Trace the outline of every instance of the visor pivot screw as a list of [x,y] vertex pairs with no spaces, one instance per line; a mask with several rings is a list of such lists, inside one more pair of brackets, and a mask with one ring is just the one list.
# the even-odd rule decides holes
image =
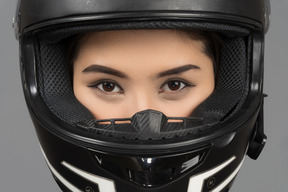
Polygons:
[[210,188],[211,188],[215,185],[216,181],[215,177],[211,177],[207,182],[207,187]]
[[90,186],[86,186],[85,191],[86,192],[94,192],[94,191]]

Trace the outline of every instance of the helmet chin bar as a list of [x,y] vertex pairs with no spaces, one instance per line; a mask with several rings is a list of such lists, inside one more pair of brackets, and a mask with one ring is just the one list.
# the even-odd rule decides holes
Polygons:
[[167,117],[161,112],[149,109],[137,113],[130,118],[115,119],[95,120],[87,125],[87,123],[83,124],[78,124],[77,126],[82,129],[92,134],[96,134],[113,137],[113,138],[133,140],[156,140],[167,139],[189,135],[196,135],[211,127],[211,124],[208,124],[207,120],[200,117]]
[[[214,166],[207,170],[193,176],[183,175],[183,173],[188,172],[198,167],[202,164],[209,152],[209,147],[200,150],[184,154],[173,155],[162,157],[136,158],[130,157],[126,158],[122,156],[112,156],[98,152],[90,151],[92,156],[98,162],[97,165],[103,168],[118,177],[130,182],[135,187],[134,190],[149,191],[156,192],[166,190],[157,187],[168,185],[174,182],[178,182],[176,177],[187,177],[188,181],[185,192],[211,192],[228,191],[243,163],[244,159],[245,158],[236,156],[227,157],[226,161],[223,162]],[[107,191],[112,192],[118,191],[115,181],[98,175],[93,172],[88,172],[84,169],[72,163],[63,160],[59,164],[65,172],[69,172],[76,176],[80,176],[80,180],[84,180],[88,183],[82,187],[86,190],[91,189],[93,192],[97,187],[96,191],[105,192]],[[41,148],[45,159],[57,182],[63,191],[84,191],[72,184],[66,176],[58,172],[48,159],[42,147]],[[116,174],[117,170],[116,166],[126,172],[127,178],[123,178],[123,175]],[[168,162],[174,170],[172,175],[169,167],[160,165]],[[139,170],[137,177],[133,177],[135,173],[131,173],[131,169]],[[103,165],[110,161],[110,167],[104,167]],[[225,177],[222,182],[218,181],[219,177]],[[164,172],[160,168],[169,168]],[[227,168],[233,172],[227,172]],[[115,163],[118,165],[111,164],[111,162]],[[161,173],[170,173],[166,175]],[[137,184],[140,188],[136,188]],[[180,190],[184,192],[182,187]],[[177,171],[179,175],[175,174]],[[120,166],[126,166],[124,168]]]
[[98,164],[100,166],[111,173],[119,177],[136,184],[145,187],[151,187],[160,186],[166,184],[175,179],[180,177],[184,173],[202,163],[209,151],[209,147],[204,147],[204,148],[190,152],[182,153],[178,154],[164,155],[136,156],[110,155],[94,151],[91,151],[91,155]]

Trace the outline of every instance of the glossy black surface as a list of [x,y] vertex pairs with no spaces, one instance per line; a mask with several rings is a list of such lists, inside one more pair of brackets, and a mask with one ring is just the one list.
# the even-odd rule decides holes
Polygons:
[[270,4],[268,0],[220,0],[216,1],[206,0],[156,0],[125,0],[121,1],[107,0],[60,0],[62,1],[54,0],[44,1],[22,0],[19,9],[19,15],[22,19],[15,18],[15,21],[18,22],[20,34],[23,30],[23,29],[42,23],[40,26],[44,26],[53,23],[53,24],[93,19],[113,19],[138,18],[141,20],[154,17],[173,18],[198,18],[214,20],[225,20],[228,22],[248,23],[259,27],[263,27],[265,32],[269,26],[270,8]]

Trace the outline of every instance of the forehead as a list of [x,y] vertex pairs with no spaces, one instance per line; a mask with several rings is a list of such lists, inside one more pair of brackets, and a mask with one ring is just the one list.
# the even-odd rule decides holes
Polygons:
[[141,70],[145,71],[147,69],[160,71],[169,68],[174,68],[180,65],[191,64],[196,64],[203,68],[207,63],[211,64],[210,58],[205,55],[202,50],[203,46],[203,42],[191,39],[188,39],[188,35],[185,36],[184,32],[173,30],[123,30],[119,31],[109,31],[88,33],[82,38],[80,44],[78,58],[74,64],[81,65],[82,69],[92,64],[98,64],[103,65],[124,71]]
[[95,48],[109,48],[110,46],[115,47],[120,46],[124,46],[126,45],[130,47],[132,45],[138,48],[147,46],[150,47],[160,46],[165,47],[171,47],[176,45],[181,46],[188,45],[196,47],[200,49],[203,47],[203,43],[199,40],[195,40],[189,37],[189,36],[186,32],[178,30],[166,30],[162,29],[153,30],[120,30],[110,31],[94,32],[88,33],[84,35],[80,42],[80,47],[82,51],[82,49],[94,47]]

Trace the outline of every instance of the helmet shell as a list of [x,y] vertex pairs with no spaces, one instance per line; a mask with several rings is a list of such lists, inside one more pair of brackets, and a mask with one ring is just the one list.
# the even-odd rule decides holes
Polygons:
[[[256,159],[260,153],[267,139],[263,131],[263,75],[264,35],[269,26],[270,4],[268,0],[221,0],[217,1],[205,0],[141,0],[125,0],[121,1],[103,0],[63,0],[59,1],[53,0],[45,1],[23,0],[19,1],[14,26],[16,35],[19,39],[22,82],[25,96],[29,111],[34,124],[43,153],[49,167],[57,182],[63,191],[135,192],[186,191],[190,192],[223,191],[229,190],[247,152],[250,157]],[[228,120],[222,122],[206,133],[197,137],[186,136],[180,139],[176,138],[168,141],[151,141],[141,142],[121,141],[93,136],[88,132],[78,129],[69,122],[65,121],[55,114],[43,96],[42,86],[38,72],[41,61],[39,54],[41,38],[49,36],[54,31],[59,31],[69,29],[84,31],[86,26],[108,26],[126,29],[127,25],[123,28],[122,23],[139,23],[138,28],[144,28],[155,22],[160,25],[153,28],[164,27],[162,22],[171,22],[173,27],[174,23],[181,22],[187,24],[192,23],[209,23],[200,27],[212,30],[217,28],[229,38],[235,38],[240,35],[227,29],[232,26],[247,32],[245,35],[241,34],[241,38],[247,47],[245,58],[247,62],[247,91],[236,112],[231,114]],[[168,172],[179,167],[185,171],[164,181],[160,179],[159,171]],[[85,111],[82,116],[89,116],[89,112]],[[144,184],[139,184],[138,180],[145,180]],[[155,162],[155,166],[151,165],[147,162]],[[154,176],[145,173],[152,171]],[[131,165],[132,160],[135,164]]]

